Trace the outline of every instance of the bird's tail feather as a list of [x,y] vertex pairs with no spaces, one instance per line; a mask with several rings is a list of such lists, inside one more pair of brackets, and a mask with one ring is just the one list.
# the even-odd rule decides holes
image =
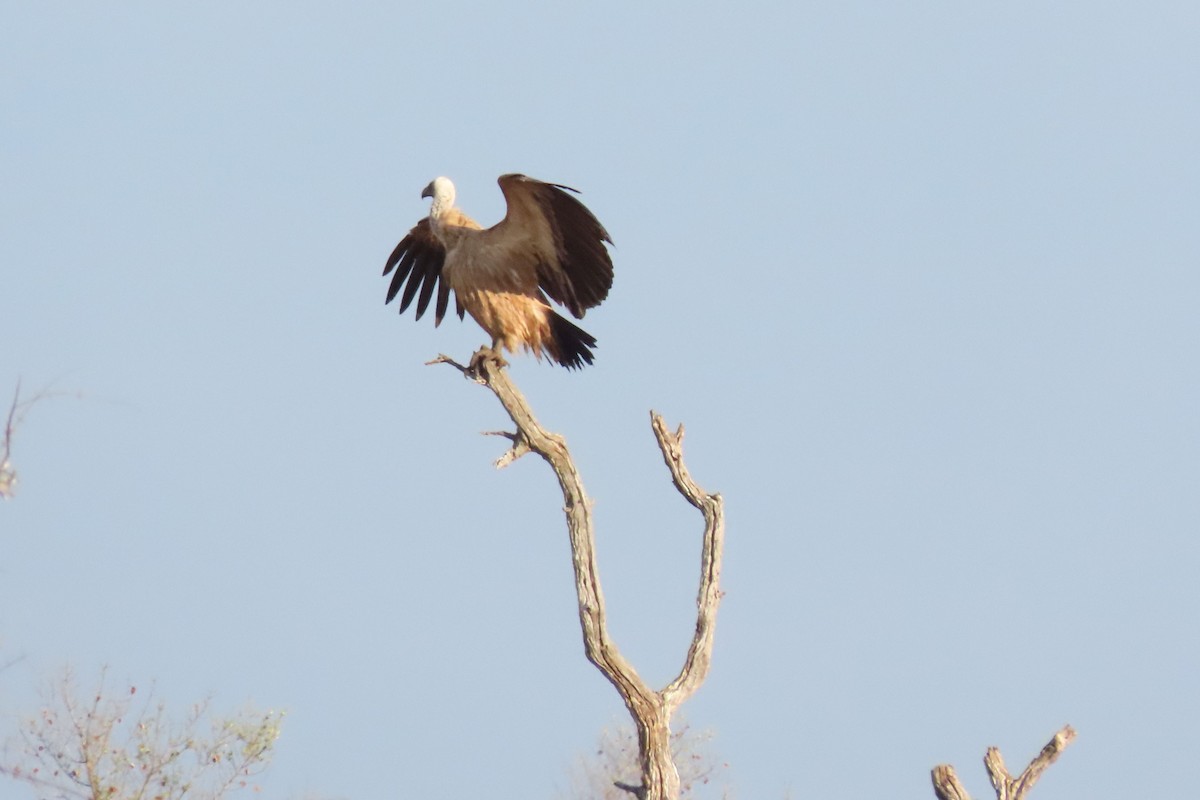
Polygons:
[[551,313],[549,317],[549,326],[554,349],[547,348],[552,359],[568,369],[578,369],[593,363],[594,356],[591,349],[597,345],[595,338],[557,313]]

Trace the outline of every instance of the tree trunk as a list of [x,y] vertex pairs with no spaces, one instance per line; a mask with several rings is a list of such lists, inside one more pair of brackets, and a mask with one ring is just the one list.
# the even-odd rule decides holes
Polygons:
[[678,798],[680,790],[679,775],[671,752],[670,712],[663,703],[654,703],[633,713],[637,727],[642,778],[642,785],[645,789],[644,796],[648,798],[661,798],[665,800]]

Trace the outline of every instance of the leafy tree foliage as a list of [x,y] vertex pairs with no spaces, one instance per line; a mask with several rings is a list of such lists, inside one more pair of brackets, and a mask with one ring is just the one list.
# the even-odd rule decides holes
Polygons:
[[80,694],[69,673],[53,687],[45,707],[22,724],[19,742],[7,752],[0,773],[32,786],[39,798],[70,800],[220,800],[241,789],[253,788],[253,779],[268,766],[279,733],[283,712],[247,710],[228,716],[211,716],[207,702],[194,705],[181,722],[171,720],[164,705],[132,686],[111,691],[105,688],[103,677],[94,693]]

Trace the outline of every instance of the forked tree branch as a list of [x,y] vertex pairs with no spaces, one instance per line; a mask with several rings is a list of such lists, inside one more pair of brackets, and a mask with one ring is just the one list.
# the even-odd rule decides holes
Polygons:
[[[1008,771],[998,748],[994,747],[989,748],[984,758],[985,766],[998,800],[1022,800],[1044,772],[1073,740],[1077,734],[1071,726],[1067,725],[1056,734],[1015,780]],[[960,782],[952,766],[948,765],[939,765],[932,770],[932,779],[935,793],[940,800],[970,800],[970,796]]]
[[671,756],[669,723],[672,712],[702,684],[710,667],[717,608],[722,595],[719,586],[724,530],[723,504],[720,495],[705,492],[692,480],[682,456],[683,426],[672,434],[659,414],[651,412],[652,430],[676,488],[705,518],[695,633],[679,675],[660,691],[651,690],[621,653],[609,634],[596,559],[591,507],[578,472],[562,436],[544,430],[504,369],[484,351],[478,352],[467,367],[443,355],[428,363],[448,363],[495,393],[516,427],[515,433],[496,432],[512,441],[512,448],[496,462],[502,468],[528,452],[539,454],[553,469],[562,490],[573,559],[580,622],[586,656],[617,689],[637,726],[642,777],[642,786],[617,785],[645,800],[673,800],[679,795],[679,777]]

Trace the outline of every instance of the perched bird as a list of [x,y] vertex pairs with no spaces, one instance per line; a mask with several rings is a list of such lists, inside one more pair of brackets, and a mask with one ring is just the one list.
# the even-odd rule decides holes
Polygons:
[[436,291],[435,327],[444,319],[451,289],[455,294],[458,317],[469,314],[492,338],[492,352],[502,361],[501,348],[513,352],[523,349],[572,369],[593,363],[596,339],[554,311],[549,302],[554,300],[578,319],[605,299],[613,282],[613,266],[605,243],[612,244],[609,234],[590,211],[570,193],[577,190],[515,174],[505,174],[497,180],[508,204],[505,219],[485,230],[455,206],[455,187],[447,177],[437,177],[422,191],[422,198],[433,198],[429,215],[410,230],[387,259],[383,275],[394,272],[385,301],[390,303],[403,289],[399,309],[402,314],[416,297],[416,318],[421,319]]

